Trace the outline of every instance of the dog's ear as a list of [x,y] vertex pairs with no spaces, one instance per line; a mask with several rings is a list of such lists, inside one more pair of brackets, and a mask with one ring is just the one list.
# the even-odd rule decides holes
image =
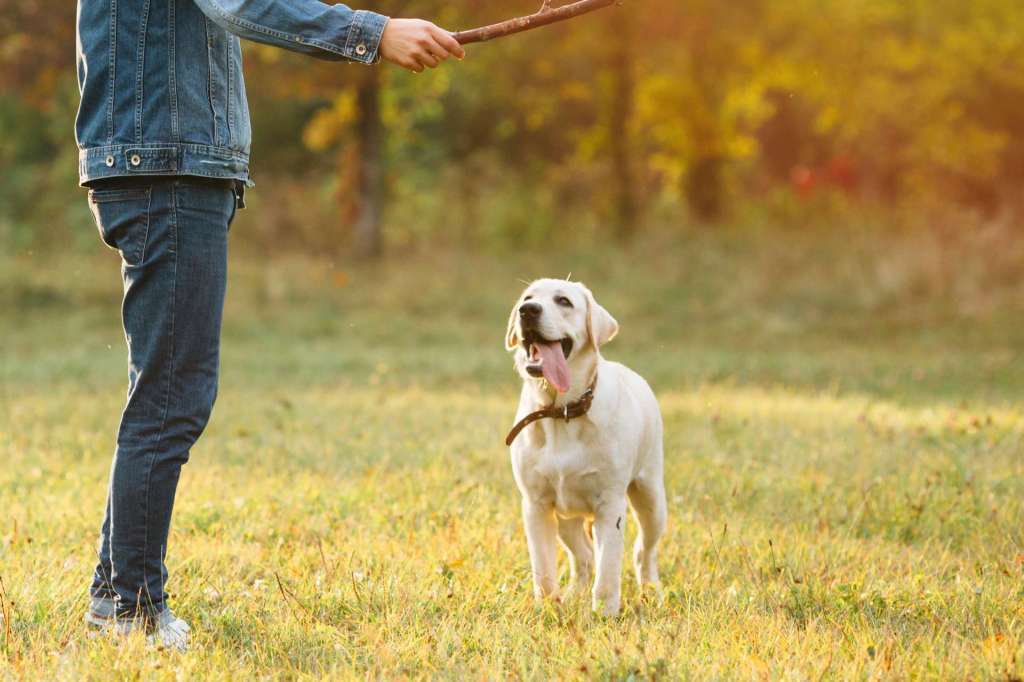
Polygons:
[[595,348],[599,348],[614,338],[619,330],[618,322],[605,308],[598,303],[589,288],[583,287],[588,302],[587,325],[589,337]]
[[518,301],[513,307],[509,317],[505,340],[506,350],[511,351],[515,349],[519,344],[519,340],[516,328],[516,322],[519,305],[520,305]]

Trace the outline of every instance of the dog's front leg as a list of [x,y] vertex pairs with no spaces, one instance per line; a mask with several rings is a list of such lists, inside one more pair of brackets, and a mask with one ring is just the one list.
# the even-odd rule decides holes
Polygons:
[[607,616],[616,616],[620,611],[621,576],[624,548],[624,534],[626,518],[626,503],[624,498],[604,505],[596,511],[593,530],[596,548],[597,573],[593,590],[593,609]]
[[531,563],[534,587],[534,594],[537,599],[557,596],[558,586],[556,562],[557,552],[557,524],[553,507],[523,498],[523,517]]

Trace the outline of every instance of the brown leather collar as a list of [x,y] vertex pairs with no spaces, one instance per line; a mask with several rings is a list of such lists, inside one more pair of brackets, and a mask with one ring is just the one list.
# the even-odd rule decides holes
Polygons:
[[505,441],[506,446],[510,446],[515,439],[524,428],[536,421],[547,418],[560,418],[566,421],[580,417],[588,413],[592,403],[597,379],[596,374],[593,382],[578,400],[560,407],[553,405],[547,408],[535,411],[527,415],[513,426]]

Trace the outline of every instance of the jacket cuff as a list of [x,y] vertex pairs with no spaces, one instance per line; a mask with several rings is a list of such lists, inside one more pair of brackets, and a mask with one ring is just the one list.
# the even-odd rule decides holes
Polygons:
[[366,64],[376,63],[379,59],[379,50],[382,34],[390,18],[386,16],[365,10],[356,10],[346,38],[344,49],[345,56],[351,60]]

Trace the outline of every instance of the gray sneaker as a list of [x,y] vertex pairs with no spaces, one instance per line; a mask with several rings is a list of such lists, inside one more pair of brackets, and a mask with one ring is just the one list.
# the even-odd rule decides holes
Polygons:
[[125,636],[138,632],[145,632],[147,641],[151,645],[157,645],[163,648],[184,652],[188,650],[190,628],[184,620],[176,617],[170,609],[166,608],[155,617],[143,617],[117,618],[113,600],[100,598],[92,598],[85,619],[86,623],[92,627],[114,632],[118,635]]
[[114,624],[116,613],[115,603],[113,599],[92,597],[90,601],[90,607],[85,616],[85,622],[91,627],[103,629],[110,627]]

